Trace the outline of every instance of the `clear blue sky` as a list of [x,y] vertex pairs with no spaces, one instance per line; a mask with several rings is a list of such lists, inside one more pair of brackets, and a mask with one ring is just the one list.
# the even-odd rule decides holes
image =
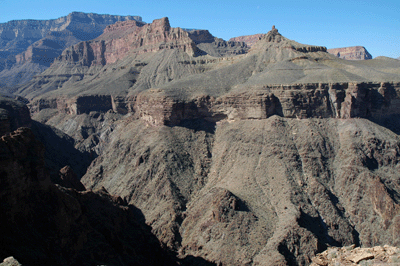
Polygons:
[[140,15],[146,23],[162,17],[169,17],[172,27],[207,29],[215,36],[226,40],[232,37],[268,32],[274,24],[281,34],[288,38],[304,44],[321,45],[331,48],[335,48],[360,45],[365,47],[374,57],[379,56],[400,57],[400,0],[364,1],[351,0],[347,1],[312,1],[308,0],[300,1],[281,0],[269,1],[238,1],[234,0],[210,1],[161,1],[147,0],[141,1],[119,0],[71,0],[67,1],[31,0],[0,0],[0,23],[18,19],[49,19],[64,16],[73,11],[104,14],[123,15]]

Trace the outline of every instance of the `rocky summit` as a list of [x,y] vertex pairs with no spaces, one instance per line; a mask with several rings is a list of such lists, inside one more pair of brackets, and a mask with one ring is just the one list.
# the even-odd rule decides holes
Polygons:
[[[394,262],[397,258],[389,246],[400,246],[400,184],[399,179],[400,155],[400,60],[383,57],[367,60],[344,60],[329,53],[324,46],[302,44],[286,38],[274,27],[249,47],[243,40],[224,41],[205,30],[189,30],[171,26],[167,17],[146,24],[135,21],[121,21],[106,27],[100,36],[74,44],[65,49],[49,68],[14,90],[15,94],[27,100],[32,120],[26,120],[26,106],[8,98],[0,107],[4,114],[4,135],[1,140],[2,187],[6,188],[0,195],[2,212],[7,214],[1,236],[9,248],[1,250],[1,261],[12,256],[23,265],[31,265],[36,260],[43,264],[78,265],[82,263],[114,265],[313,265],[329,265],[333,249],[338,256],[351,247],[352,253],[335,262],[365,262],[373,257],[359,257],[361,247],[375,253],[377,245],[394,254],[380,256],[382,262]],[[27,128],[15,130],[10,121]],[[20,248],[26,233],[31,240]],[[48,245],[37,245],[39,239],[47,239]],[[27,225],[28,218],[35,221]]]

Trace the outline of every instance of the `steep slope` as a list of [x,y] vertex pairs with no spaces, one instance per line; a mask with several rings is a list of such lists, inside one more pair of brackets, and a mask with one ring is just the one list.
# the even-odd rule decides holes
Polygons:
[[79,192],[52,184],[45,170],[43,157],[44,149],[41,143],[36,141],[31,131],[26,128],[21,128],[9,135],[0,138],[1,190],[0,194],[2,219],[0,261],[11,255],[24,265],[96,265],[101,264],[124,265],[174,265],[173,261],[166,252],[162,250],[157,239],[150,232],[148,227],[143,224],[137,210],[134,206],[125,204],[121,198],[110,196],[103,188],[95,192],[89,191]]
[[[19,101],[4,97],[0,97],[0,136],[5,135],[21,127],[29,127],[32,131],[37,139],[43,143],[46,149],[45,154],[46,171],[48,171],[50,177],[53,182],[59,184],[63,183],[60,177],[60,169],[67,165],[71,170],[70,172],[77,175],[77,178],[81,178],[92,161],[96,156],[96,152],[91,149],[93,145],[90,145],[91,141],[95,141],[89,137],[86,142],[82,143],[73,138],[61,131],[51,126],[40,123],[31,119],[29,110],[25,104]],[[90,131],[88,126],[79,132],[85,134],[85,130]]]
[[0,24],[0,87],[10,87],[27,82],[36,74],[40,73],[50,66],[54,59],[59,56],[64,49],[81,41],[85,41],[93,39],[102,34],[105,27],[118,21],[133,20],[137,21],[141,23],[141,17],[137,16],[124,16],[89,14],[78,12],[73,12],[67,16],[52,20],[30,20],[12,21]]
[[396,134],[369,121],[362,119],[341,120],[329,119],[286,119],[273,116],[267,119],[216,124],[214,130],[203,131],[204,127],[197,120],[174,127],[146,127],[142,122],[134,120],[121,122],[112,135],[112,141],[101,156],[95,160],[82,180],[87,187],[94,188],[103,186],[113,194],[119,195],[140,208],[157,236],[170,247],[177,249],[182,257],[190,255],[225,265],[240,265],[248,263],[256,265],[286,265],[307,265],[314,254],[321,251],[328,245],[348,245],[353,244],[367,246],[389,243],[396,246],[400,239],[392,234],[399,225],[399,187],[397,175],[400,142]]

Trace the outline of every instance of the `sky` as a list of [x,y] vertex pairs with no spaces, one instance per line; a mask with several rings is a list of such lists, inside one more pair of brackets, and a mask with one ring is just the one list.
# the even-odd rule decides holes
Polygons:
[[0,0],[0,23],[22,19],[55,19],[75,11],[90,13],[121,15],[137,15],[142,17],[144,22],[149,23],[158,18],[168,17],[172,27],[207,29],[215,36],[227,40],[232,37],[262,33],[267,33],[274,24],[281,34],[287,38],[305,44],[325,46],[329,48],[336,48],[354,46],[364,46],[374,57],[385,56],[396,58],[400,57],[400,0],[392,0],[372,1],[368,0],[358,1],[354,0],[342,1],[313,1],[309,0],[297,1],[284,0],[266,1],[209,0],[197,1],[157,1],[149,0],[141,1],[119,0],[71,0],[65,1],[33,0]]

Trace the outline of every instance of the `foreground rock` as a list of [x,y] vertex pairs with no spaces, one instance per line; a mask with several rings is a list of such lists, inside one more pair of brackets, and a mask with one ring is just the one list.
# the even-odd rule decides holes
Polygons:
[[167,253],[162,249],[157,239],[150,233],[150,228],[143,224],[140,211],[131,205],[126,205],[121,198],[111,196],[104,189],[80,192],[52,184],[45,170],[43,157],[44,151],[43,145],[35,140],[34,136],[28,128],[21,128],[11,134],[0,138],[0,168],[1,174],[0,211],[3,215],[0,235],[2,246],[0,253],[0,260],[12,255],[23,265],[96,265],[102,264],[111,265],[159,265],[174,264]]
[[355,47],[336,48],[328,49],[327,51],[332,54],[340,58],[348,60],[367,60],[372,59],[372,55],[367,51],[365,47],[359,46],[353,46]]
[[5,258],[3,262],[1,264],[0,262],[0,266],[21,266],[21,264],[13,257],[7,257],[9,258]]
[[20,127],[30,127],[32,123],[29,110],[27,106],[23,103],[19,101],[5,97],[0,96],[0,136],[15,130]]
[[312,259],[312,262],[310,266],[328,266],[341,265],[345,266],[356,265],[400,265],[400,250],[399,248],[386,245],[384,246],[376,246],[369,248],[355,248],[355,245],[349,246],[340,248],[336,247],[329,248]]

